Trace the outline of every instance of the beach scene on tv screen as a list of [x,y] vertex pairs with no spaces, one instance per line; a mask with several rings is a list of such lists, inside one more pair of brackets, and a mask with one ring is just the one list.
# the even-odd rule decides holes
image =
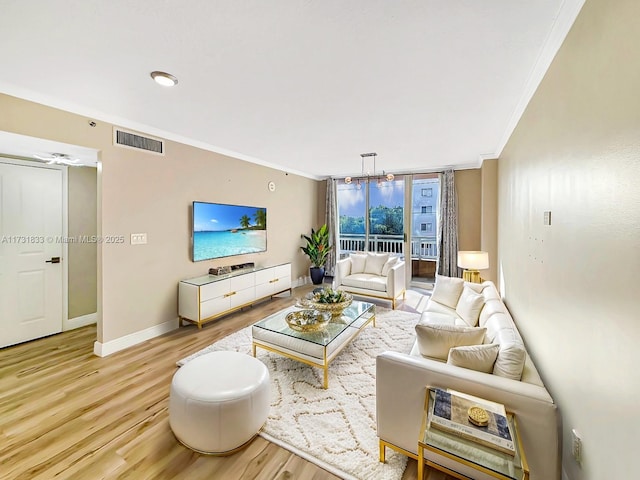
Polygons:
[[194,202],[193,207],[193,260],[198,261],[230,256],[262,252],[266,251],[266,209],[257,207]]

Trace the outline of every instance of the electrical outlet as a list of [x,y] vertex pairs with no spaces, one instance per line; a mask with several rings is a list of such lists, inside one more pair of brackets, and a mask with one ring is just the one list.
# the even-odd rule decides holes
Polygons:
[[545,211],[543,221],[545,226],[550,226],[551,224],[551,211]]
[[572,429],[572,454],[574,458],[578,464],[582,464],[583,447],[582,443],[582,439],[580,435],[576,429]]
[[147,242],[147,234],[145,233],[137,233],[135,234],[131,234],[131,245],[139,245],[146,244]]

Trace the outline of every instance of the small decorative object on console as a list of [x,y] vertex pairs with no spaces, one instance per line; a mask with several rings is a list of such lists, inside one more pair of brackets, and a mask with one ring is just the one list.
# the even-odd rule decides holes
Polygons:
[[231,267],[229,266],[226,266],[222,267],[218,267],[210,268],[209,270],[209,274],[212,275],[223,275],[231,273]]
[[314,294],[310,299],[310,305],[315,309],[328,312],[332,314],[332,316],[337,317],[341,315],[344,309],[351,305],[353,298],[351,294],[341,290],[334,290],[331,288],[325,288]]
[[471,406],[468,410],[469,421],[473,424],[477,426],[487,426],[489,422],[489,415],[486,410],[478,406]]
[[291,329],[301,332],[315,332],[323,330],[327,325],[331,319],[331,315],[327,312],[322,312],[315,310],[301,310],[288,313],[285,318],[287,323]]

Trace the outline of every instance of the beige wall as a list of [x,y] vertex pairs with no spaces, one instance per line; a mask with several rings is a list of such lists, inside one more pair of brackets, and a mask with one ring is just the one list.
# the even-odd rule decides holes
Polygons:
[[483,279],[492,281],[498,286],[497,278],[498,250],[498,163],[497,159],[493,159],[483,161],[481,172],[481,239],[480,250],[488,252],[489,256],[489,269],[481,271]]
[[[95,128],[89,127],[88,118],[0,94],[0,130],[99,149],[101,161],[98,176],[98,232],[102,235],[125,235],[125,244],[102,244],[98,246],[98,341],[105,343],[127,335],[177,320],[177,281],[206,273],[210,267],[250,261],[266,265],[291,262],[293,281],[308,274],[308,261],[300,249],[300,235],[318,224],[318,187],[320,182],[169,141],[166,145],[166,156],[161,156],[112,146],[112,125],[98,121]],[[266,207],[268,212],[268,249],[267,253],[194,263],[190,259],[190,207],[193,200],[247,204]],[[129,245],[130,233],[147,233],[148,245]],[[268,191],[267,184],[272,179],[278,186],[274,193]]]
[[[637,476],[637,449],[640,421],[636,411],[640,394],[640,329],[637,273],[640,269],[640,76],[640,3],[636,0],[588,0],[499,159],[499,250],[507,304],[563,416],[564,468],[570,480],[628,478]],[[570,432],[575,427],[583,436],[583,463],[580,467],[571,457]],[[543,211],[552,211],[552,226],[543,225]]]
[[454,181],[458,199],[458,250],[480,250],[481,242],[481,198],[482,194],[481,173],[480,169],[455,170]]
[[[68,243],[68,315],[70,319],[97,312],[97,244],[85,242]],[[74,167],[68,169],[68,237],[75,238],[88,237],[97,235],[97,175],[96,168],[90,167]]]

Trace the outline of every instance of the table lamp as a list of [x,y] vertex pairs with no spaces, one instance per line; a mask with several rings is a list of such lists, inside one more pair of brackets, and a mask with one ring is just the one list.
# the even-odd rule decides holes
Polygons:
[[478,251],[459,251],[457,261],[459,267],[464,269],[463,278],[466,281],[474,283],[481,283],[481,280],[479,270],[488,269],[489,267],[489,261],[488,252]]

